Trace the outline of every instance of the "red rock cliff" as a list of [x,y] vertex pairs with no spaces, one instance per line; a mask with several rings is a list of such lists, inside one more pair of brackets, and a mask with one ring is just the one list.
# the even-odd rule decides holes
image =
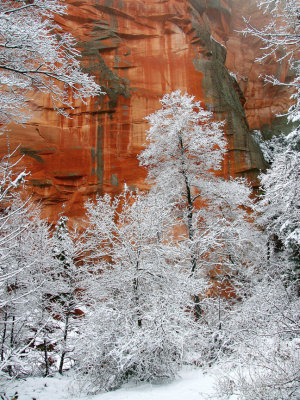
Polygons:
[[[25,127],[11,126],[10,141],[12,147],[20,143],[19,152],[24,155],[22,163],[32,173],[29,182],[35,198],[42,200],[45,217],[54,221],[65,203],[64,212],[75,220],[81,218],[83,202],[94,193],[113,192],[121,190],[125,182],[130,186],[145,187],[145,171],[138,167],[136,156],[141,150],[144,143],[147,126],[144,117],[159,108],[159,99],[164,93],[179,89],[192,94],[214,113],[217,119],[226,119],[226,133],[229,143],[229,150],[223,169],[224,176],[243,175],[253,178],[264,165],[261,154],[250,136],[248,120],[252,129],[270,125],[276,112],[283,110],[289,93],[280,93],[280,101],[275,97],[279,89],[266,88],[258,77],[261,66],[253,64],[260,44],[240,36],[235,30],[242,27],[242,15],[254,14],[259,23],[263,23],[253,1],[228,0],[69,0],[68,16],[58,19],[59,23],[76,37],[82,50],[84,67],[99,80],[107,95],[102,98],[91,100],[86,105],[77,103],[70,119],[57,116],[48,97],[39,95],[34,100],[35,112],[33,118]],[[268,71],[275,72],[278,65],[271,62],[268,66]],[[1,152],[5,151],[6,139],[1,139]],[[236,73],[237,82],[229,71]],[[282,69],[281,76],[287,72]]]

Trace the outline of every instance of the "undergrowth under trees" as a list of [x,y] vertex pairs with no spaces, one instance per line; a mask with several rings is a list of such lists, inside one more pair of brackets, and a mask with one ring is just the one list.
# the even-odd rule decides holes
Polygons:
[[90,392],[114,389],[130,378],[137,381],[145,381],[158,382],[172,379],[193,352],[196,358],[200,329],[193,316],[191,293],[195,292],[204,293],[207,284],[202,278],[195,281],[190,280],[184,255],[174,239],[173,231],[175,223],[166,199],[158,193],[135,193],[125,190],[123,194],[113,199],[107,195],[87,204],[87,213],[89,224],[86,236],[86,245],[91,249],[97,271],[90,289],[93,293],[94,303],[83,320],[80,342],[75,352],[80,374]]

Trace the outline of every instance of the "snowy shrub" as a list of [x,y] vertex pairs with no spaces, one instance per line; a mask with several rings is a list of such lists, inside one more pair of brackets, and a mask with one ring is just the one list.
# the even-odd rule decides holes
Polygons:
[[240,357],[236,362],[239,366],[232,366],[231,373],[219,380],[218,389],[219,393],[221,393],[220,398],[227,399],[232,395],[238,396],[233,398],[244,400],[298,400],[300,394],[299,383],[300,345],[299,339],[289,341],[268,339],[258,336],[256,340],[247,344]]
[[183,327],[174,323],[167,328],[166,321],[157,319],[156,321],[144,321],[143,326],[140,327],[126,316],[115,310],[110,310],[106,307],[99,307],[95,315],[87,318],[86,323],[90,325],[76,352],[78,357],[81,382],[85,381],[82,387],[90,393],[115,389],[128,380],[154,382],[159,383],[173,379],[177,374],[183,363],[189,344],[191,344],[190,329],[184,332]]
[[99,197],[95,204],[88,203],[88,216],[91,224],[87,232],[87,246],[94,249],[94,261],[101,274],[95,274],[90,290],[94,292],[95,304],[90,306],[81,329],[82,333],[76,349],[76,355],[79,374],[87,380],[86,389],[90,392],[114,389],[128,380],[156,382],[173,379],[190,352],[195,352],[198,327],[192,311],[193,303],[191,292],[203,293],[206,287],[202,279],[190,279],[188,266],[182,258],[180,250],[173,241],[171,228],[174,223],[170,216],[170,208],[158,195],[126,192],[112,201],[109,196]]
[[284,283],[276,277],[269,276],[266,270],[267,276],[258,281],[253,290],[252,295],[239,306],[232,315],[231,321],[232,339],[230,346],[231,352],[229,359],[223,360],[226,366],[226,371],[230,371],[221,378],[219,384],[219,392],[222,398],[236,393],[238,399],[249,400],[286,400],[299,398],[300,362],[300,300],[293,287],[286,287]]

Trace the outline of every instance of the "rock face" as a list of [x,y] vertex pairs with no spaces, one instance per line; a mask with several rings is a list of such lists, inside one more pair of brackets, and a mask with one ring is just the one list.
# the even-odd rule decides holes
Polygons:
[[[259,44],[250,38],[244,38],[234,30],[242,28],[242,15],[248,16],[254,14],[258,23],[264,23],[252,0],[68,0],[68,16],[58,19],[59,23],[76,37],[82,50],[84,69],[94,75],[108,95],[91,100],[86,104],[76,103],[70,119],[57,116],[47,96],[37,95],[33,102],[35,110],[33,118],[25,127],[11,126],[10,148],[20,144],[18,152],[24,156],[19,166],[31,171],[28,185],[35,198],[42,201],[44,216],[53,221],[62,210],[75,221],[80,220],[84,201],[96,193],[121,191],[125,182],[130,186],[144,188],[146,172],[138,166],[136,155],[143,149],[147,127],[144,117],[160,108],[159,100],[163,94],[179,89],[195,96],[196,100],[201,100],[206,109],[213,111],[217,119],[226,120],[225,132],[228,139],[228,152],[222,172],[224,176],[247,176],[254,181],[259,169],[264,168],[264,161],[250,134],[249,128],[270,128],[276,112],[284,110],[289,94],[279,89],[264,86],[262,81],[258,78],[260,70],[266,71],[265,66],[254,65],[254,60],[257,55]],[[276,63],[270,61],[266,70],[271,73],[288,74],[285,68],[279,71]],[[1,138],[1,151],[5,152],[7,138]]]

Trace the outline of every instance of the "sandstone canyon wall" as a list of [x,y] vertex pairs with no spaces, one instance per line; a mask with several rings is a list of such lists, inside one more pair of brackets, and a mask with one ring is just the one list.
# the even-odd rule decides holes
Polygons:
[[[147,127],[144,117],[159,108],[159,100],[163,94],[178,89],[193,95],[208,109],[213,111],[217,119],[226,120],[226,135],[228,139],[228,152],[222,173],[225,177],[243,175],[255,181],[258,170],[265,166],[262,156],[251,136],[250,129],[266,127],[270,129],[276,113],[286,110],[289,96],[282,88],[266,87],[259,76],[261,72],[275,73],[285,80],[289,73],[285,65],[280,69],[271,59],[267,65],[261,66],[254,63],[260,44],[250,38],[244,38],[235,30],[243,27],[242,15],[252,16],[259,25],[265,22],[256,8],[253,0],[68,0],[68,15],[57,20],[65,30],[71,32],[77,39],[83,55],[82,64],[87,71],[94,75],[108,95],[90,101],[86,104],[75,103],[69,119],[57,116],[48,97],[37,94],[32,102],[35,111],[32,120],[24,127],[11,125],[10,146],[20,145],[18,152],[23,155],[20,168],[24,165],[31,172],[28,189],[33,191],[34,198],[42,201],[44,216],[53,222],[62,210],[75,221],[81,219],[83,202],[96,193],[121,191],[125,182],[131,187],[144,188],[146,172],[138,166],[136,155],[143,149]],[[6,148],[6,138],[2,136],[0,144],[2,154]]]

